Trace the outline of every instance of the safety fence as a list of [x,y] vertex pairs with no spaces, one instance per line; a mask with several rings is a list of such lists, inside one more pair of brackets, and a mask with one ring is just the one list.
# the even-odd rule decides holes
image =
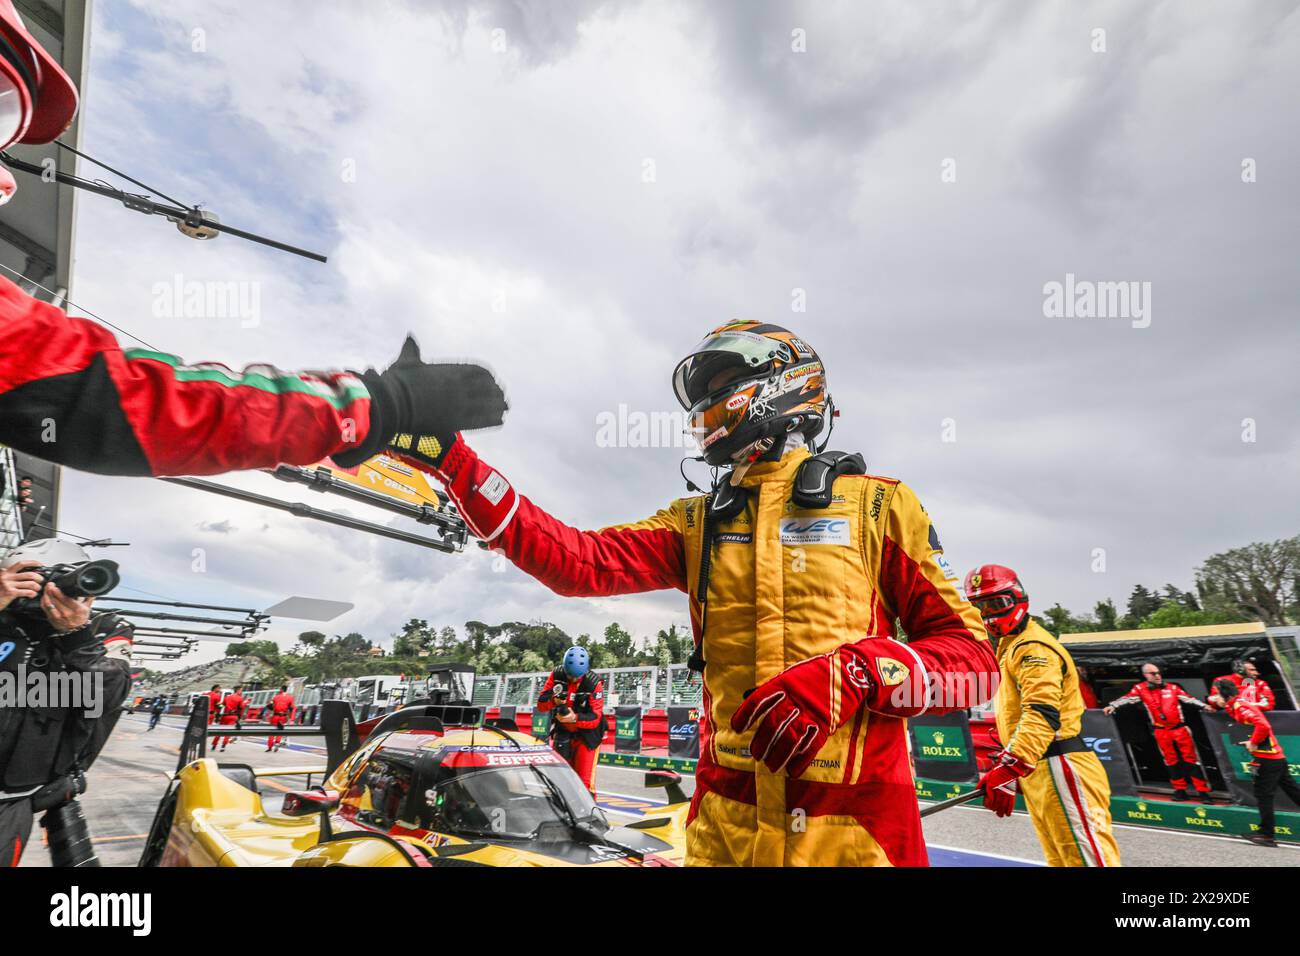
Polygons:
[[[666,667],[629,667],[595,670],[603,685],[607,705],[640,707],[647,710],[672,706],[700,706],[702,699],[702,684],[698,674],[691,672],[685,664],[673,664]],[[476,675],[472,703],[486,707],[504,706],[529,709],[534,706],[551,671],[496,675]]]

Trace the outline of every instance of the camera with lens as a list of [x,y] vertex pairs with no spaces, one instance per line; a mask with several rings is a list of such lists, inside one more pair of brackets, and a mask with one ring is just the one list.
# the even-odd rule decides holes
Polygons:
[[553,684],[552,691],[553,701],[554,705],[553,709],[556,716],[566,716],[570,711],[567,685],[560,682]]
[[36,562],[38,567],[28,569],[41,576],[41,591],[36,597],[15,599],[9,607],[15,612],[32,615],[41,613],[41,599],[47,586],[53,584],[69,597],[96,597],[109,593],[120,583],[120,577],[117,562],[107,559],[91,560],[85,550],[73,543],[54,539],[42,539],[26,542],[9,552],[0,565],[6,568],[25,562]]
[[38,611],[45,587],[52,583],[66,596],[74,598],[87,597],[99,597],[112,591],[121,581],[117,562],[105,558],[76,564],[62,564],[31,569],[42,577],[41,593],[34,597],[16,599],[11,606],[16,611]]

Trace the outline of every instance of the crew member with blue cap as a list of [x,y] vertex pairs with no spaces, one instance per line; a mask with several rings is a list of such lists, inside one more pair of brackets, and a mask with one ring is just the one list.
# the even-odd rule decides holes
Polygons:
[[537,702],[536,710],[554,715],[548,732],[552,747],[572,766],[589,790],[595,793],[594,775],[600,746],[606,731],[606,722],[603,712],[603,683],[590,668],[590,655],[584,647],[574,645],[564,655],[561,666],[550,674]]

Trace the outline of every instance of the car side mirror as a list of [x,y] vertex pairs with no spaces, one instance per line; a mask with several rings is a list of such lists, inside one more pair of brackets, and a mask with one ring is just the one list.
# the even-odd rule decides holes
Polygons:
[[290,817],[301,817],[324,812],[329,812],[338,808],[342,796],[336,791],[328,791],[321,789],[300,791],[290,791],[284,795],[281,813]]
[[643,785],[647,788],[664,788],[670,805],[687,802],[691,799],[686,796],[681,786],[682,775],[672,770],[664,769],[646,772]]

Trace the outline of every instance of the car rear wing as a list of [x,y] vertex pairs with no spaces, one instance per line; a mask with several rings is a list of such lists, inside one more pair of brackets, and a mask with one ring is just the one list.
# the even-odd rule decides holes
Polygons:
[[[484,724],[484,708],[472,705],[413,705],[384,716],[360,732],[350,704],[342,700],[326,700],[321,703],[320,725],[212,724],[208,722],[209,699],[204,695],[196,698],[183,734],[176,772],[207,754],[207,744],[209,736],[234,737],[261,736],[294,737],[324,737],[326,748],[325,776],[329,776],[372,735],[391,731],[424,730],[442,733],[446,727],[478,727]],[[263,775],[288,774],[284,771],[269,768]]]

